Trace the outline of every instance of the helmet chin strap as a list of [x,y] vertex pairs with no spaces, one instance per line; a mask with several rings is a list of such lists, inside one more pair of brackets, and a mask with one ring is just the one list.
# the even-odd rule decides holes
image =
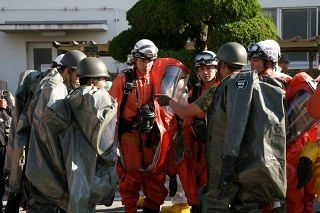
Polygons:
[[262,70],[262,71],[257,74],[260,75],[261,75],[267,70],[266,69]]
[[258,75],[261,75],[265,73],[270,67],[267,66],[268,60],[263,60],[264,62],[264,68],[260,73],[259,71]]
[[277,68],[276,69],[276,65],[275,67],[273,61],[269,67],[267,65],[268,61],[266,59],[264,62],[264,70],[262,70],[262,71],[258,73],[258,75],[262,75],[263,74],[269,69],[273,70],[272,71],[272,73],[268,73],[268,75],[273,75],[275,72]]

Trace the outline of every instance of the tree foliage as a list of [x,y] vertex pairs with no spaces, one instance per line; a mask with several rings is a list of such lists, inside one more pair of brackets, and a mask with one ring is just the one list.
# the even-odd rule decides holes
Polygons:
[[144,34],[137,31],[131,28],[127,30],[123,31],[117,36],[113,38],[110,44],[109,49],[111,56],[116,60],[122,62],[126,62],[127,58],[127,55],[130,54],[132,49],[137,41],[143,38]]
[[246,48],[250,42],[257,42],[268,39],[278,40],[278,36],[276,32],[276,28],[273,21],[270,17],[265,17],[260,14],[253,18],[235,22],[227,23],[223,24],[219,26],[214,30],[210,31],[210,36],[207,42],[209,48],[216,52],[222,44],[226,43],[230,41],[235,41],[241,44]]
[[[127,19],[132,28],[121,33],[112,40],[109,48],[111,56],[116,60],[124,62],[136,42],[141,39],[146,38],[152,40],[160,50],[164,55],[173,57],[179,59],[179,55],[184,56],[183,60],[186,66],[193,69],[193,56],[198,52],[206,49],[210,49],[216,52],[224,43],[232,41],[240,43],[246,47],[251,42],[256,42],[267,39],[272,39],[277,40],[277,35],[276,28],[272,19],[268,17],[261,15],[261,8],[257,0],[160,0],[156,1],[152,0],[139,0],[131,9],[127,11]],[[186,52],[190,53],[190,51],[185,51],[185,45],[188,40],[194,41],[195,49],[190,57],[185,57]]]
[[159,33],[163,34],[168,33],[181,33],[184,28],[184,21],[182,13],[183,8],[182,4],[178,1],[172,0],[161,0],[157,1],[151,0],[139,0],[127,13],[127,19],[129,24],[138,31],[143,32],[147,34],[154,34]]

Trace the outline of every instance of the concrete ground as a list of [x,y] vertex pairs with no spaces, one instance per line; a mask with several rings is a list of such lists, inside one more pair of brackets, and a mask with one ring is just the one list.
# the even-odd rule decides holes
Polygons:
[[[124,212],[124,208],[121,203],[121,198],[118,192],[117,192],[112,206],[108,207],[107,207],[103,205],[97,205],[96,212],[105,213],[117,213]],[[314,202],[314,207],[312,213],[320,213],[320,203],[319,203],[316,198]],[[169,206],[172,205],[170,198],[171,197],[167,197],[163,205],[165,206]],[[5,195],[3,200],[4,206],[6,205],[6,201],[7,197]],[[19,213],[26,213],[26,211],[22,209],[20,209]],[[142,209],[140,208],[139,207],[138,212],[142,212]]]
[[[107,207],[103,205],[97,205],[96,209],[96,213],[97,212],[103,213],[101,212],[108,213],[122,213],[124,212],[124,208],[121,202],[121,198],[118,192],[116,192],[115,198],[113,203],[112,206],[108,207]],[[170,198],[171,197],[167,197],[163,205],[166,206],[172,205]],[[5,195],[3,199],[4,209],[7,201],[7,196]],[[26,213],[26,211],[21,208],[20,209],[19,213]],[[139,207],[138,212],[142,212],[142,208],[140,208]]]

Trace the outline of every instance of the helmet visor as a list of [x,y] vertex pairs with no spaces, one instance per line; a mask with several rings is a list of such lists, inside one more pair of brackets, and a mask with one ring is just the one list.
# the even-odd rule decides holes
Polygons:
[[303,89],[304,90],[300,90],[295,94],[288,100],[288,109],[286,113],[286,116],[288,120],[287,134],[286,136],[287,140],[287,144],[288,144],[294,141],[312,127],[312,125],[319,121],[319,119],[312,118],[307,111],[306,107],[305,106],[306,101],[311,97],[310,93]]
[[[171,95],[175,100],[182,104],[186,104],[187,102],[187,95],[186,91],[189,74],[184,70],[177,66],[168,66],[166,68],[161,81],[161,87],[162,93],[166,93]],[[173,115],[174,113],[170,107],[171,106],[167,106],[166,105],[165,110],[169,115]]]
[[194,59],[195,63],[195,67],[203,66],[208,65],[213,65],[217,64],[218,61],[216,59],[212,54],[205,52],[203,53],[199,53]]

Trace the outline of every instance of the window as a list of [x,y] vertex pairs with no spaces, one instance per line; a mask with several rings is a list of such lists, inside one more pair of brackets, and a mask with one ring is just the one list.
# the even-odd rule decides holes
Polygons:
[[[317,28],[317,24],[319,27],[319,20],[317,20],[317,14],[318,8],[301,8],[297,9],[281,9],[282,18],[281,23],[282,32],[281,39],[290,39],[299,36],[303,39],[309,39],[319,34],[319,28]],[[294,53],[288,53],[290,60],[295,61],[308,61],[308,53],[302,52],[296,52]]]
[[294,37],[299,36],[303,39],[307,39],[308,37],[308,31],[307,33],[308,24],[307,26],[308,16],[307,9],[282,9],[282,18],[281,22],[282,30],[282,39],[289,39]]
[[34,50],[33,48],[34,62],[34,69],[40,71],[41,71],[41,66],[42,64],[46,64],[50,65],[52,61],[52,49],[50,48],[35,48]]

